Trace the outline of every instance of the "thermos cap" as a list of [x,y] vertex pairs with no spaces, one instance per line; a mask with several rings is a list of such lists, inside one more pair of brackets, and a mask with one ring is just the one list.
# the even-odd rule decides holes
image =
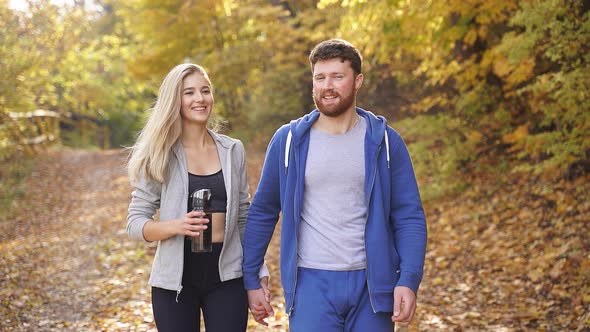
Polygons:
[[205,199],[209,199],[211,195],[211,190],[209,189],[200,189],[193,192],[193,198]]
[[195,190],[192,195],[192,208],[195,209],[205,209],[209,208],[210,201],[209,203],[209,201],[211,197],[211,190],[209,189],[198,189],[200,190]]

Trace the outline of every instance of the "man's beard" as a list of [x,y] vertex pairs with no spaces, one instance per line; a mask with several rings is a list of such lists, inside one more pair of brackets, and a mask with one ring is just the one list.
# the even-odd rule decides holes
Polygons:
[[[327,106],[322,104],[322,94],[319,96],[313,95],[314,102],[319,111],[323,114],[330,117],[337,117],[346,112],[350,107],[354,105],[355,99],[356,90],[354,88],[347,95],[343,95],[337,92],[333,92],[332,94],[336,94],[341,100],[336,104]],[[322,93],[325,94],[326,90]]]

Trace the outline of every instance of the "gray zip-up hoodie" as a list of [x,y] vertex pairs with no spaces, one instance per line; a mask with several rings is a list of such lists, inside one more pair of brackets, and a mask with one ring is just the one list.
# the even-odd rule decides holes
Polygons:
[[[250,201],[249,186],[247,182],[245,153],[242,141],[209,131],[216,144],[223,174],[227,196],[226,216],[224,242],[219,261],[220,280],[225,281],[242,277],[242,240]],[[181,143],[177,142],[174,146],[173,154],[170,160],[167,181],[163,183],[143,178],[136,182],[131,183],[134,189],[128,210],[127,223],[127,231],[129,236],[134,239],[146,241],[143,236],[143,227],[149,220],[153,220],[158,208],[160,222],[179,218],[186,214],[186,207],[188,196],[188,171],[186,158]],[[182,278],[184,258],[184,235],[178,235],[158,242],[149,282],[151,286],[180,292],[182,288]],[[268,276],[268,269],[264,265],[260,272],[261,277]]]

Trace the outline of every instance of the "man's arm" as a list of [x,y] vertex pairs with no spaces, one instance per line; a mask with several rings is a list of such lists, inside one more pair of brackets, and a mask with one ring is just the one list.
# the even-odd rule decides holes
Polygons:
[[[391,131],[390,141],[392,149],[392,175],[391,220],[395,235],[396,249],[400,257],[400,277],[395,292],[409,300],[413,295],[414,303],[407,303],[415,308],[415,298],[422,278],[426,248],[427,236],[426,222],[416,179],[409,153],[405,144],[397,132]],[[408,294],[403,288],[410,290],[414,294]]]
[[243,247],[243,271],[245,288],[249,290],[261,289],[258,274],[277,222],[281,206],[280,201],[280,193],[279,164],[281,148],[280,146],[279,131],[272,138],[267,151],[258,187],[249,210],[243,239],[242,243]]
[[249,210],[242,244],[243,248],[243,268],[244,284],[248,294],[248,303],[255,320],[262,325],[269,326],[263,319],[274,315],[270,302],[270,294],[267,288],[259,282],[259,271],[277,222],[281,207],[280,194],[279,162],[280,158],[280,141],[278,131],[272,138],[267,151],[258,187]]

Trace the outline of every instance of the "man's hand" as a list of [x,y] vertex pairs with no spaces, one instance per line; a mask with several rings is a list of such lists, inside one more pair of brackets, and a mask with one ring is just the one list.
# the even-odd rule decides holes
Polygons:
[[410,288],[403,286],[399,286],[394,288],[394,297],[393,314],[391,318],[393,322],[410,322],[414,315],[416,308],[416,295]]
[[272,308],[267,300],[267,295],[270,299],[270,295],[265,294],[265,290],[262,288],[252,290],[247,290],[249,307],[256,322],[265,326],[268,326],[268,323],[263,319],[275,315]]

